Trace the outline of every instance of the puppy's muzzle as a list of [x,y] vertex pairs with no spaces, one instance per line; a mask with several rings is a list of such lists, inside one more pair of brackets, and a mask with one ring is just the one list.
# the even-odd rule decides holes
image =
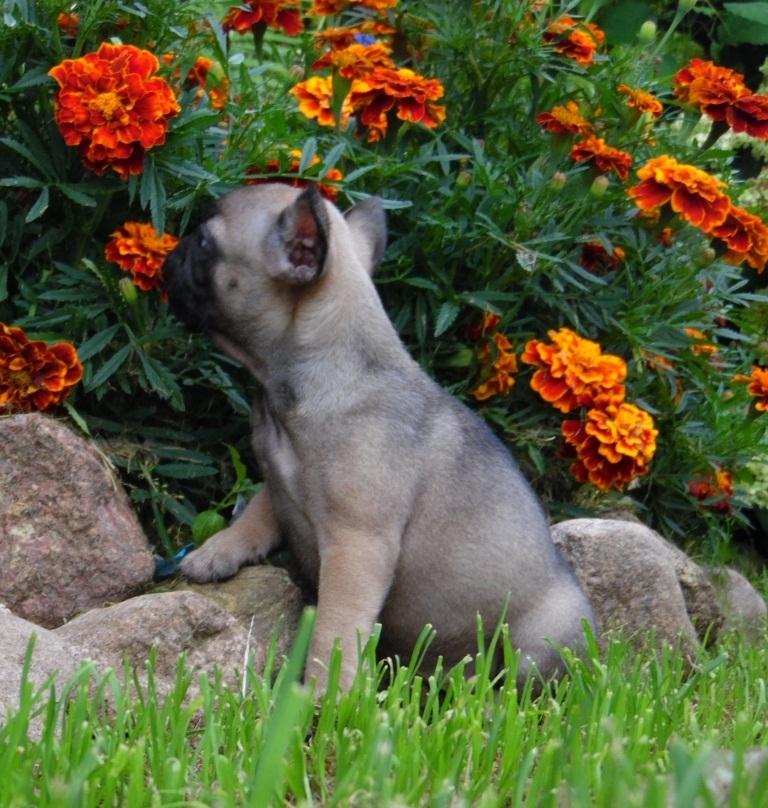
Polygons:
[[181,240],[177,246],[166,258],[163,268],[166,292],[168,292],[171,311],[191,330],[200,331],[208,330],[213,310],[213,302],[212,273],[217,254],[216,246],[205,225],[201,225]]

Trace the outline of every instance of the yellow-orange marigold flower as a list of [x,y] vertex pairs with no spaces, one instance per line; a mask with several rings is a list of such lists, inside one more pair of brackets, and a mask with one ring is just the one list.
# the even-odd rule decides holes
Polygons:
[[79,15],[75,13],[60,12],[57,16],[57,25],[62,34],[73,38],[77,36],[79,25]]
[[253,27],[259,24],[284,31],[287,35],[294,36],[299,34],[303,29],[300,6],[298,0],[244,0],[241,7],[233,7],[228,10],[222,21],[222,28],[226,31],[234,30],[242,33],[250,31]]
[[387,40],[396,32],[396,28],[377,20],[368,20],[352,28],[346,27],[333,27],[327,28],[314,34],[314,38],[318,47],[327,46],[334,50],[346,48],[355,43],[365,42],[368,38],[373,37]]
[[708,341],[708,336],[700,330],[692,327],[685,327],[683,330],[686,335],[694,341],[691,347],[691,351],[696,355],[712,355],[718,353],[718,346]]
[[369,45],[354,43],[345,48],[330,50],[324,54],[310,67],[314,70],[318,70],[331,67],[343,77],[349,80],[359,78],[365,79],[375,68],[380,67],[395,69],[395,65],[390,56],[392,49],[384,43],[377,42]]
[[565,414],[578,407],[603,407],[623,401],[625,394],[626,363],[618,356],[603,354],[599,344],[581,337],[569,329],[562,328],[557,331],[547,331],[552,343],[548,344],[536,339],[528,341],[521,356],[521,361],[538,367],[531,380],[531,387],[546,401]]
[[493,340],[496,350],[496,356],[491,365],[491,349],[488,343],[482,346],[478,355],[481,362],[484,366],[489,367],[490,372],[486,379],[469,393],[477,400],[485,400],[496,395],[507,394],[515,384],[515,375],[518,371],[517,359],[512,345],[506,336],[498,332],[493,335]]
[[733,264],[739,264],[745,261],[759,273],[763,272],[768,261],[768,228],[759,217],[735,205],[731,205],[724,221],[707,232],[726,243],[728,250],[724,259]]
[[[306,188],[311,182],[315,183],[320,193],[326,198],[332,201],[336,200],[338,196],[338,187],[327,182],[340,182],[343,178],[342,172],[336,168],[331,168],[317,180],[306,179],[297,177],[260,177],[252,176],[246,184],[259,184],[276,182],[290,185],[297,188]],[[266,162],[264,171],[273,174],[283,171],[294,174],[298,173],[301,161],[302,151],[295,149],[290,151],[290,163],[284,170],[280,159],[273,159]],[[246,172],[250,175],[256,175],[262,173],[261,168],[253,167]],[[314,166],[320,163],[320,158],[316,155],[312,158],[310,166]]]
[[434,102],[444,96],[444,89],[439,79],[427,78],[407,68],[393,69],[378,67],[365,77],[354,81],[348,99],[355,113],[359,115],[361,123],[369,129],[368,141],[379,140],[387,130],[387,114],[392,110],[400,120],[420,123],[429,128],[435,128],[445,120],[445,107]]
[[61,87],[56,99],[55,118],[66,144],[78,147],[83,163],[91,170],[100,174],[110,167],[125,180],[129,175],[142,173],[144,152],[165,142],[169,119],[179,113],[180,108],[171,89],[164,79],[153,75],[160,68],[157,58],[149,52],[130,45],[114,45],[104,42],[97,51],[76,59],[68,59],[48,71]]
[[604,172],[611,171],[615,172],[622,181],[627,179],[633,160],[630,154],[621,150],[608,146],[602,138],[590,135],[573,145],[569,156],[577,161],[593,160],[599,169]]
[[714,474],[710,473],[698,475],[688,483],[688,489],[690,494],[697,499],[702,500],[715,500],[707,503],[705,507],[727,513],[732,510],[729,500],[733,497],[734,492],[733,479],[729,471],[722,469],[716,469]]
[[[217,70],[222,71],[219,63],[205,56],[199,56],[187,75],[187,81],[196,84],[202,88],[200,94],[205,89],[208,93],[211,107],[218,110],[223,109],[227,104],[229,84],[227,77],[222,74],[218,78],[214,77]],[[214,74],[210,74],[213,67]]]
[[41,341],[30,341],[22,329],[0,323],[0,411],[43,411],[62,402],[69,394],[73,386],[82,379],[83,369],[74,346],[66,342],[49,345]]
[[610,254],[606,249],[600,240],[591,240],[582,244],[582,250],[579,264],[589,271],[599,273],[616,270],[624,260],[626,256],[625,252],[621,247],[615,246]]
[[536,121],[546,130],[554,134],[577,134],[586,135],[591,133],[593,128],[591,123],[582,116],[578,104],[570,99],[565,105],[555,106],[549,111],[542,112],[536,117]]
[[754,365],[750,375],[740,374],[734,377],[734,381],[748,383],[747,392],[756,399],[755,404],[756,411],[764,412],[768,412],[768,368],[762,368]]
[[[332,98],[333,90],[331,77],[313,76],[308,79],[294,86],[290,92],[298,99],[300,111],[308,118],[317,120],[318,124],[326,126],[334,126],[335,122],[332,110]],[[341,115],[341,125],[345,127],[352,110],[348,95],[342,106]]]
[[731,207],[730,198],[721,190],[725,186],[722,181],[691,165],[681,164],[666,154],[648,161],[637,173],[640,183],[628,189],[627,193],[642,210],[653,210],[669,202],[673,210],[689,222],[707,232],[724,222]]
[[572,59],[585,66],[591,65],[596,52],[605,44],[605,34],[598,26],[592,23],[581,23],[568,16],[562,16],[548,25],[543,35],[545,41],[552,44],[555,51]]
[[623,83],[618,85],[618,91],[627,96],[626,105],[641,112],[647,112],[655,117],[659,117],[663,111],[663,105],[653,94],[638,88],[633,88]]
[[624,402],[617,405],[610,405],[603,409],[589,409],[585,420],[565,420],[560,428],[567,445],[575,452],[576,460],[571,467],[571,471],[579,482],[590,482],[602,490],[613,488],[621,490],[633,479],[646,473],[655,452],[658,432],[649,413],[630,403]]
[[131,273],[134,285],[143,291],[158,290],[163,294],[163,282],[162,269],[166,256],[178,245],[179,239],[167,233],[158,234],[150,223],[127,221],[111,235],[111,240],[106,244],[105,255],[107,260],[117,264],[122,269]]

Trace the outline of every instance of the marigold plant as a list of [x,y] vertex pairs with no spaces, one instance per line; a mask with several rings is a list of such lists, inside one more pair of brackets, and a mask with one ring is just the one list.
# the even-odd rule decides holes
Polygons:
[[114,232],[105,249],[105,256],[108,261],[115,263],[122,269],[131,273],[134,285],[143,291],[163,290],[162,267],[166,257],[178,243],[179,239],[167,233],[158,234],[151,223],[128,221]]

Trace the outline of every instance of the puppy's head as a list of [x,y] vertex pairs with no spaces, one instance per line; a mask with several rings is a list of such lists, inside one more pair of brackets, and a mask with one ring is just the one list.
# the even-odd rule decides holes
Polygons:
[[221,348],[240,359],[252,344],[280,333],[300,308],[297,304],[330,275],[363,269],[372,272],[383,254],[387,230],[380,201],[372,197],[350,209],[344,216],[323,199],[313,184],[303,191],[281,184],[263,184],[237,189],[218,201],[210,216],[189,233],[166,259],[163,272],[172,310],[189,328],[206,331]]

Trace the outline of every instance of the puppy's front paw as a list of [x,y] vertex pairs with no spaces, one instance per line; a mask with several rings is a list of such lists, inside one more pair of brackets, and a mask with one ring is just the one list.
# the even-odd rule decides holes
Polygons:
[[180,564],[181,573],[190,580],[197,583],[203,583],[232,578],[244,564],[252,564],[262,560],[264,556],[233,529],[228,527],[206,541],[202,546],[185,557]]

